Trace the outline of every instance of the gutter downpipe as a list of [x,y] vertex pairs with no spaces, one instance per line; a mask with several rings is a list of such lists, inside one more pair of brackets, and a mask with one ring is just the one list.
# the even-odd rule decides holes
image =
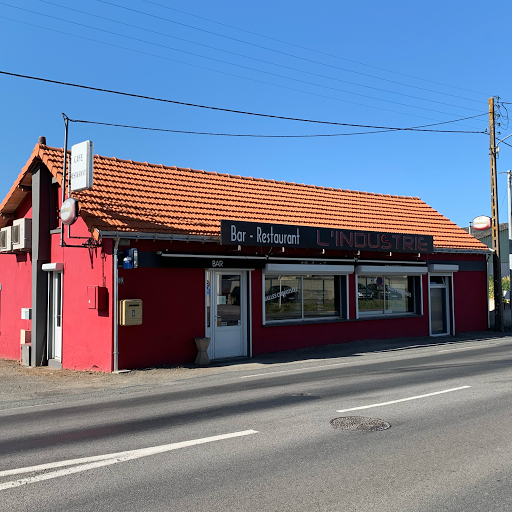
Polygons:
[[114,373],[118,372],[118,248],[120,239],[116,238],[114,243],[113,260],[114,269],[113,270],[113,281],[114,279],[113,288],[113,324],[114,322],[113,331],[113,359]]

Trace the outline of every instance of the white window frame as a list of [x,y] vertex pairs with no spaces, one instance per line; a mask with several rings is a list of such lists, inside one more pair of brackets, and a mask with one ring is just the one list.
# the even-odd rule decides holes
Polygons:
[[[212,340],[213,336],[213,322],[212,313],[213,307],[211,291],[212,287],[212,277],[213,273],[221,271],[228,275],[231,271],[236,273],[241,272],[247,272],[245,279],[248,292],[246,321],[248,325],[246,325],[247,329],[246,342],[248,342],[247,352],[249,357],[253,357],[253,341],[252,332],[253,328],[252,307],[252,286],[251,282],[252,278],[252,272],[256,269],[252,268],[231,268],[227,267],[222,269],[216,268],[205,268],[204,277],[204,298],[205,326],[205,336]],[[208,327],[207,298],[206,290],[208,273],[210,273],[210,327]],[[209,352],[213,346],[210,342]]]

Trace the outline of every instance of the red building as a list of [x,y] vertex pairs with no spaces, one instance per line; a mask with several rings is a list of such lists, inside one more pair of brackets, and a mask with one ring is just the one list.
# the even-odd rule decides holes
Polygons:
[[486,258],[490,252],[488,248],[418,198],[334,189],[180,168],[94,156],[94,183],[91,189],[70,194],[79,201],[79,218],[69,229],[60,222],[63,150],[38,143],[0,208],[0,358],[18,359],[23,352],[25,364],[106,371],[158,365],[194,362],[197,353],[195,337],[210,337],[209,356],[213,359],[249,356],[270,352],[358,340],[445,335],[488,328]]

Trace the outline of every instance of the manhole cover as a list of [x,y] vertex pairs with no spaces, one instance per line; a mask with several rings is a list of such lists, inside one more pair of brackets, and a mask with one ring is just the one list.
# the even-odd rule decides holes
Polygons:
[[341,417],[330,420],[330,424],[333,428],[338,429],[354,431],[381,431],[390,428],[390,424],[382,420],[377,418],[354,416],[348,416],[346,417]]

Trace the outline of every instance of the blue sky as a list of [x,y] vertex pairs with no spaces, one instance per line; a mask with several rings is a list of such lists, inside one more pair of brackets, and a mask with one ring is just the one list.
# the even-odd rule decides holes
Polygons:
[[[505,21],[512,16],[512,2],[497,0],[490,9],[483,1],[431,1],[427,3],[404,1],[303,1],[107,0],[51,0],[0,0],[0,70],[186,102],[283,116],[376,126],[407,127],[447,121],[487,113],[489,96],[497,95],[512,103],[512,69],[508,63],[508,42]],[[70,124],[70,145],[90,138],[99,155],[361,191],[417,196],[461,226],[477,215],[490,214],[489,137],[481,134],[398,132],[337,137],[275,139],[219,137],[151,132],[82,124]],[[0,75],[0,170],[0,197],[7,193],[41,134],[51,146],[62,147],[65,136],[61,112],[75,119],[193,131],[286,135],[348,133],[365,129],[268,119],[122,97]],[[489,121],[485,115],[472,120],[443,125],[439,129],[484,131]],[[512,147],[501,145],[498,172],[512,168]],[[499,175],[499,199],[502,221],[506,220],[506,177]],[[501,127],[501,138],[512,132]]]

